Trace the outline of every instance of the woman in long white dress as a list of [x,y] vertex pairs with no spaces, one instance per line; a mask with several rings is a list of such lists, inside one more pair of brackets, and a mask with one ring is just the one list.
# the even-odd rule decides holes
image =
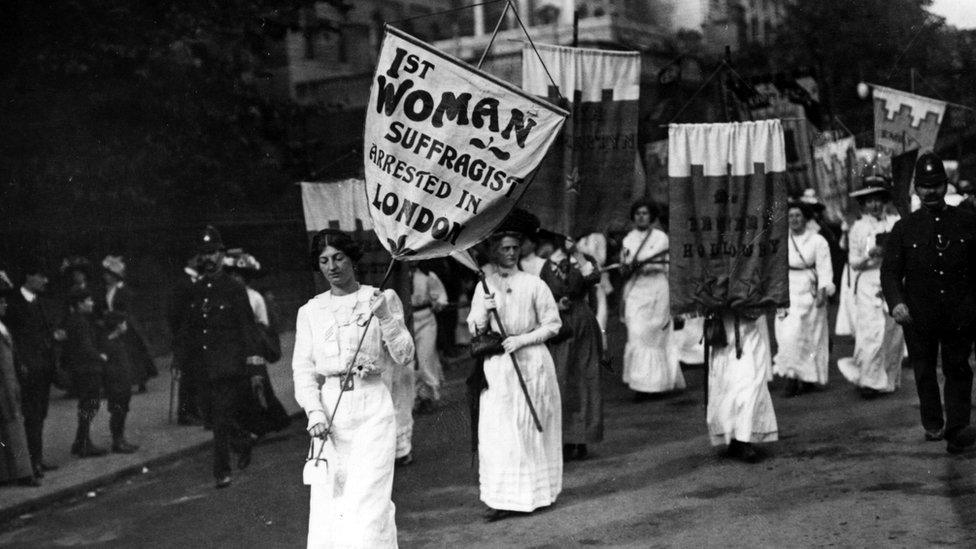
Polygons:
[[[317,266],[331,286],[330,290],[313,298],[298,310],[293,361],[293,374],[296,400],[308,415],[308,431],[312,437],[325,437],[325,444],[333,444],[336,457],[330,465],[331,481],[311,485],[310,497],[308,547],[397,547],[395,507],[391,499],[396,443],[396,424],[391,396],[379,374],[390,368],[402,368],[414,354],[413,341],[404,323],[402,305],[394,292],[359,284],[353,266],[362,255],[359,245],[347,234],[334,229],[319,232],[312,244]],[[343,374],[351,363],[354,374],[343,384]],[[365,328],[366,335],[359,353],[354,353]],[[332,417],[337,399],[340,403]]]
[[[479,282],[473,296],[468,322],[471,333],[484,332],[490,325],[493,330],[500,331],[489,310],[496,308],[508,336],[503,343],[506,353],[488,357],[483,361],[487,388],[481,393],[478,432],[480,498],[489,507],[485,520],[496,521],[518,513],[525,513],[554,503],[562,488],[562,423],[560,394],[553,359],[544,342],[558,333],[561,324],[558,308],[550,290],[539,277],[517,270],[521,235],[503,233],[492,238],[492,259],[497,268],[486,279],[488,296]],[[515,371],[510,353],[515,356],[542,427],[542,433],[537,430]]]
[[417,351],[417,409],[428,412],[440,399],[440,388],[444,376],[440,359],[436,346],[437,342],[438,325],[435,314],[448,304],[447,294],[442,282],[434,272],[426,269],[416,263],[411,263],[412,281],[412,289],[411,302],[413,314],[413,327],[415,344]]
[[834,293],[833,272],[828,242],[807,224],[814,214],[807,204],[795,203],[788,207],[789,237],[788,246],[790,306],[783,315],[778,315],[775,324],[775,333],[778,346],[777,353],[773,360],[775,374],[788,378],[786,396],[791,397],[810,390],[816,385],[823,386],[828,382],[829,346],[827,299]]
[[870,176],[864,179],[864,187],[850,195],[857,198],[861,207],[862,215],[851,228],[849,235],[849,263],[851,268],[855,314],[855,344],[853,357],[840,358],[837,365],[844,377],[856,385],[864,398],[871,398],[896,391],[900,387],[904,340],[902,329],[889,314],[881,292],[880,269],[883,253],[884,238],[901,217],[886,212],[885,205],[891,200],[887,181],[879,176]]
[[621,263],[629,267],[630,275],[623,289],[624,317],[627,328],[627,340],[624,353],[623,381],[636,393],[635,398],[640,399],[647,393],[660,393],[686,388],[677,354],[671,347],[673,342],[667,265],[669,240],[665,233],[651,226],[656,217],[656,210],[650,202],[638,201],[631,207],[631,217],[635,227],[622,241]]

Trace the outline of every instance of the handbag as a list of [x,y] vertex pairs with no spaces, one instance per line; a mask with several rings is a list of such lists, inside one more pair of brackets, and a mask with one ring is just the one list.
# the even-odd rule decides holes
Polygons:
[[486,358],[496,355],[504,354],[504,349],[501,343],[504,339],[500,333],[492,330],[489,330],[472,337],[470,341],[470,353],[473,358]]
[[326,486],[334,485],[335,479],[335,470],[338,464],[338,455],[333,441],[327,436],[325,437],[311,437],[308,452],[303,470],[303,481],[305,485]]
[[728,345],[728,340],[721,316],[707,316],[704,322],[704,341],[713,348],[721,348]]

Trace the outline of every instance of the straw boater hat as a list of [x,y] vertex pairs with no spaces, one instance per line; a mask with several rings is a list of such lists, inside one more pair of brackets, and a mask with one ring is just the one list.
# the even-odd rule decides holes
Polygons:
[[104,270],[111,273],[124,281],[126,267],[123,256],[118,256],[108,255],[102,261],[101,265]]
[[890,184],[887,178],[883,176],[875,174],[865,175],[862,184],[862,188],[850,193],[849,196],[853,198],[863,198],[875,194],[883,194],[886,198],[890,197],[891,191]]
[[804,190],[803,194],[799,197],[799,202],[805,204],[813,212],[821,211],[825,210],[825,206],[816,195],[816,190],[809,188]]
[[246,275],[253,276],[257,275],[261,270],[261,265],[257,259],[252,255],[245,252],[241,248],[227,249],[227,255],[224,259],[225,269],[236,271]]

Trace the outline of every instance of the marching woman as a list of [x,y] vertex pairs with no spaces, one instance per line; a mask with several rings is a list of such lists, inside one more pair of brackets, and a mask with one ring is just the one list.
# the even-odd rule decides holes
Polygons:
[[856,326],[854,356],[840,359],[838,363],[839,370],[850,381],[856,385],[864,398],[871,398],[896,391],[901,382],[901,364],[904,353],[904,338],[902,329],[889,314],[881,291],[880,272],[885,238],[900,218],[897,214],[887,214],[885,206],[890,200],[889,186],[884,177],[873,175],[864,178],[863,188],[850,194],[860,203],[862,215],[851,228],[849,235],[849,263],[851,268]]
[[833,272],[828,242],[807,224],[814,214],[807,204],[793,203],[788,207],[789,237],[788,248],[790,305],[784,316],[776,318],[775,329],[778,351],[773,360],[775,373],[788,379],[785,397],[792,397],[812,389],[814,385],[826,385],[828,378],[828,328],[827,299],[834,293]]
[[[308,547],[396,547],[395,506],[391,500],[396,442],[396,424],[391,396],[380,375],[386,369],[403,367],[414,355],[414,344],[404,322],[402,304],[392,290],[383,291],[358,283],[355,265],[362,255],[359,243],[346,233],[336,230],[322,230],[313,239],[312,252],[317,266],[331,286],[330,290],[315,297],[298,310],[293,367],[296,400],[308,415],[308,432],[313,437],[325,437],[324,444],[334,445],[334,463],[329,463],[329,481],[311,484],[310,498]],[[343,375],[351,364],[354,374],[343,383]],[[365,329],[366,333],[359,354],[354,354]],[[338,399],[340,404],[332,417]]]
[[[496,308],[507,337],[503,342],[504,352],[484,359],[484,369],[488,389],[481,391],[478,431],[480,498],[489,508],[485,518],[492,522],[520,513],[526,513],[554,503],[562,488],[562,424],[559,389],[552,357],[544,342],[558,333],[561,324],[558,308],[550,290],[539,277],[518,270],[521,233],[501,232],[493,236],[491,244],[492,260],[496,266],[495,272],[487,276],[488,294],[480,283],[475,290],[467,322],[472,333],[483,333],[488,329],[500,331],[490,310]],[[542,427],[542,433],[537,429],[513,365],[512,356],[516,359]]]
[[417,350],[417,402],[416,406],[419,411],[432,411],[440,399],[440,388],[444,376],[437,348],[438,323],[435,314],[448,305],[448,301],[446,291],[439,277],[422,262],[412,262],[410,266],[412,281],[412,292],[411,299],[415,345]]
[[540,276],[550,289],[558,306],[562,327],[558,335],[547,342],[555,364],[562,404],[563,430],[563,461],[586,459],[588,453],[587,444],[600,442],[603,438],[603,407],[600,384],[601,329],[596,317],[586,299],[592,287],[600,281],[601,273],[587,257],[573,251],[573,242],[563,235],[540,230],[540,238],[548,236],[554,250],[541,269]]
[[686,388],[678,359],[671,351],[671,324],[667,261],[670,240],[664,232],[651,226],[657,217],[656,209],[650,202],[641,200],[634,203],[630,212],[635,228],[627,234],[622,243],[621,260],[630,274],[623,288],[624,318],[627,328],[627,341],[625,346],[623,380],[636,393],[635,398],[640,401],[648,393],[659,393]]
[[277,362],[281,358],[280,344],[268,305],[263,295],[252,287],[255,279],[263,273],[260,262],[252,255],[239,250],[231,250],[225,258],[225,270],[229,276],[241,284],[246,291],[256,324],[255,329],[261,342],[262,355],[260,359],[261,364],[254,364],[254,371],[261,370],[261,384],[252,389],[253,396],[241,415],[242,426],[254,437],[259,438],[276,431],[281,431],[289,426],[290,418],[274,392],[267,366]]

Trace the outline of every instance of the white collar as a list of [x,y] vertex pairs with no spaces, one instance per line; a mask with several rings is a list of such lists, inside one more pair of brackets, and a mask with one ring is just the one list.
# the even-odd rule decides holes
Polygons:
[[25,300],[29,303],[33,303],[37,299],[38,295],[25,287],[21,286],[20,290]]

